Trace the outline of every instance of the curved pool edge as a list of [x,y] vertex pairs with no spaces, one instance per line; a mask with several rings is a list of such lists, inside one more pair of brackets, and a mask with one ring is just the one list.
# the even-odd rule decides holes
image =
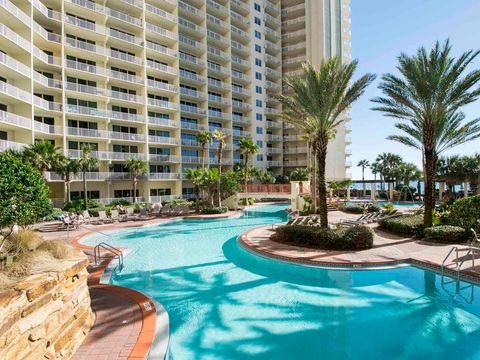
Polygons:
[[[100,288],[108,291],[127,296],[137,303],[142,314],[142,326],[135,344],[127,359],[149,359],[162,360],[166,357],[170,335],[170,323],[168,313],[163,305],[140,291],[125,287],[110,284],[110,280],[117,266],[114,258],[106,258],[100,265],[96,271],[90,274],[89,284],[89,288]],[[73,246],[81,250],[89,250],[93,251],[94,247],[84,244],[83,240],[96,232],[90,231],[76,237],[71,241]],[[123,248],[126,257],[131,251],[127,248]],[[138,224],[139,227],[146,226],[145,224]],[[171,221],[165,221],[158,224],[167,223]],[[175,219],[170,220],[175,222]]]
[[[391,269],[406,266],[411,266],[432,271],[438,274],[442,274],[442,266],[435,263],[424,260],[416,259],[409,257],[399,259],[384,261],[365,262],[317,261],[292,257],[273,253],[258,245],[253,243],[249,238],[249,234],[258,229],[272,227],[270,226],[260,226],[248,230],[241,234],[237,238],[237,244],[243,249],[257,256],[276,261],[302,266],[330,269],[339,270],[374,270]],[[457,271],[448,268],[444,268],[443,274],[454,279],[459,275],[460,280],[478,285],[480,285],[480,277],[478,273],[463,270],[458,274]]]

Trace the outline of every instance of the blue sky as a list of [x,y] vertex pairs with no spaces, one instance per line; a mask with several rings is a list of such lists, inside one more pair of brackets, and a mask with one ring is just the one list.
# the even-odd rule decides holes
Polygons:
[[[398,132],[394,127],[394,120],[370,109],[372,105],[370,99],[381,94],[377,87],[380,74],[396,71],[396,58],[402,52],[413,55],[420,46],[431,47],[437,39],[443,42],[448,37],[452,43],[454,55],[472,49],[480,49],[480,33],[479,28],[480,0],[352,0],[351,6],[352,32],[352,57],[359,60],[358,75],[368,72],[377,74],[377,80],[372,84],[363,97],[354,104],[351,111],[352,120],[350,124],[353,131],[351,135],[353,142],[351,146],[353,156],[349,158],[354,166],[350,169],[354,179],[361,179],[361,170],[356,165],[360,159],[366,159],[372,162],[380,152],[392,152],[402,155],[405,160],[421,165],[421,154],[398,143],[386,140],[387,136]],[[469,154],[480,151],[480,139],[453,149],[450,153]],[[463,109],[469,119],[480,117],[480,101]],[[480,68],[480,55],[475,62],[473,67]],[[370,178],[370,172],[366,172]]]

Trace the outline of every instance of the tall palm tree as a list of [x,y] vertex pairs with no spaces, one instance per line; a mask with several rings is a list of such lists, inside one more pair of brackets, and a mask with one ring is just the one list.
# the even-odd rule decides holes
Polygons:
[[218,206],[221,206],[221,182],[222,172],[223,150],[226,142],[226,138],[227,136],[220,130],[215,130],[212,135],[215,140],[218,141],[219,144],[217,152],[218,164]]
[[200,193],[200,189],[201,183],[203,176],[203,172],[201,172],[205,170],[191,168],[187,168],[185,174],[185,178],[193,182],[195,194],[197,207],[198,208]]
[[391,153],[383,153],[377,156],[376,161],[380,166],[380,172],[382,183],[381,187],[384,192],[384,182],[386,179],[391,180],[396,176],[394,176],[396,168],[404,161],[399,155]]
[[26,147],[23,154],[27,162],[31,163],[31,165],[38,169],[43,176],[45,176],[47,171],[51,170],[57,167],[61,164],[63,156],[59,147],[57,147],[48,141],[35,141],[34,143]]
[[207,145],[211,144],[212,142],[212,136],[209,132],[202,130],[197,134],[196,138],[197,142],[201,145],[202,151],[202,168],[206,167],[205,166],[205,161],[206,149]]
[[79,160],[78,160],[81,172],[82,172],[83,183],[84,203],[85,209],[88,210],[87,180],[86,177],[87,172],[89,172],[97,168],[99,164],[99,160],[92,155],[92,149],[89,145],[85,145],[81,147],[81,152]]
[[424,227],[431,227],[433,222],[433,212],[435,204],[435,181],[436,163],[440,153],[453,147],[479,137],[480,131],[479,118],[463,124],[464,116],[460,111],[462,107],[475,101],[480,95],[480,70],[474,70],[467,73],[466,69],[474,60],[480,52],[470,50],[455,58],[451,55],[451,46],[448,40],[442,46],[438,41],[429,52],[423,47],[418,50],[417,54],[412,56],[402,53],[398,59],[399,63],[397,67],[401,75],[385,74],[379,87],[385,96],[372,99],[377,105],[373,110],[382,111],[385,115],[403,121],[394,125],[407,135],[390,135],[389,139],[423,151],[423,156],[425,180],[425,206]]
[[138,180],[140,176],[145,175],[147,174],[148,170],[148,165],[146,161],[139,159],[135,158],[131,158],[127,160],[126,167],[127,170],[130,174],[132,179],[133,191],[133,202],[136,203],[137,194],[137,190]]
[[70,189],[70,185],[73,177],[81,171],[79,160],[76,159],[64,158],[64,160],[61,164],[57,169],[58,173],[62,175],[64,180],[67,197],[67,202],[71,201]]
[[360,160],[357,165],[359,167],[361,167],[362,171],[363,190],[363,195],[365,198],[366,194],[366,189],[365,178],[364,173],[365,175],[365,168],[369,167],[370,165],[369,161],[365,159],[361,160]]
[[292,76],[286,78],[285,83],[292,91],[291,95],[280,95],[276,97],[283,105],[287,115],[284,120],[292,124],[308,135],[312,142],[318,164],[318,180],[317,185],[318,189],[321,227],[328,227],[327,208],[327,195],[325,173],[326,167],[327,145],[334,136],[335,129],[345,121],[345,113],[351,105],[355,101],[363,94],[367,86],[374,80],[375,76],[371,74],[366,74],[355,81],[351,80],[358,64],[357,60],[343,65],[338,56],[321,62],[318,70],[308,63],[303,65],[303,76],[298,77]]
[[467,173],[466,179],[470,184],[471,189],[474,195],[478,192],[478,186],[480,179],[480,154],[475,154],[471,156],[466,156],[462,157],[462,161],[464,164],[466,171],[466,175]]
[[239,152],[243,155],[244,165],[244,192],[247,192],[247,188],[249,169],[249,160],[251,156],[256,154],[259,150],[259,146],[255,143],[254,143],[252,139],[246,138],[241,138],[238,142],[238,146]]

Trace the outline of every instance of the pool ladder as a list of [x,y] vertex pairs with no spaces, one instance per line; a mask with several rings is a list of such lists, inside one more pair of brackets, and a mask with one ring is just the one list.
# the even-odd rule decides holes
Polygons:
[[112,254],[114,258],[117,258],[118,262],[118,264],[115,270],[121,271],[123,268],[124,259],[122,250],[106,243],[105,242],[101,242],[94,247],[94,260],[96,265],[100,264],[101,258],[101,251],[102,249]]

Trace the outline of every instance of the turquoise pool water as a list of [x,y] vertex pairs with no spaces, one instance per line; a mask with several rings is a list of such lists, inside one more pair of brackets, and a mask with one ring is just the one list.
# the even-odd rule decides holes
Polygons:
[[[114,245],[127,247],[133,250],[125,259],[125,268],[111,279],[112,283],[141,291],[164,305],[170,316],[170,340],[167,359],[256,359],[260,360],[283,359],[433,359],[437,358],[480,359],[480,301],[476,299],[478,288],[466,283],[459,283],[463,289],[455,297],[455,282],[442,286],[440,275],[412,267],[383,270],[344,271],[312,268],[278,262],[253,255],[238,246],[236,239],[239,234],[252,227],[285,220],[284,206],[265,206],[249,212],[248,216],[237,219],[202,221],[175,221],[167,224],[112,232]],[[86,239],[91,244],[107,239],[97,236]]]

